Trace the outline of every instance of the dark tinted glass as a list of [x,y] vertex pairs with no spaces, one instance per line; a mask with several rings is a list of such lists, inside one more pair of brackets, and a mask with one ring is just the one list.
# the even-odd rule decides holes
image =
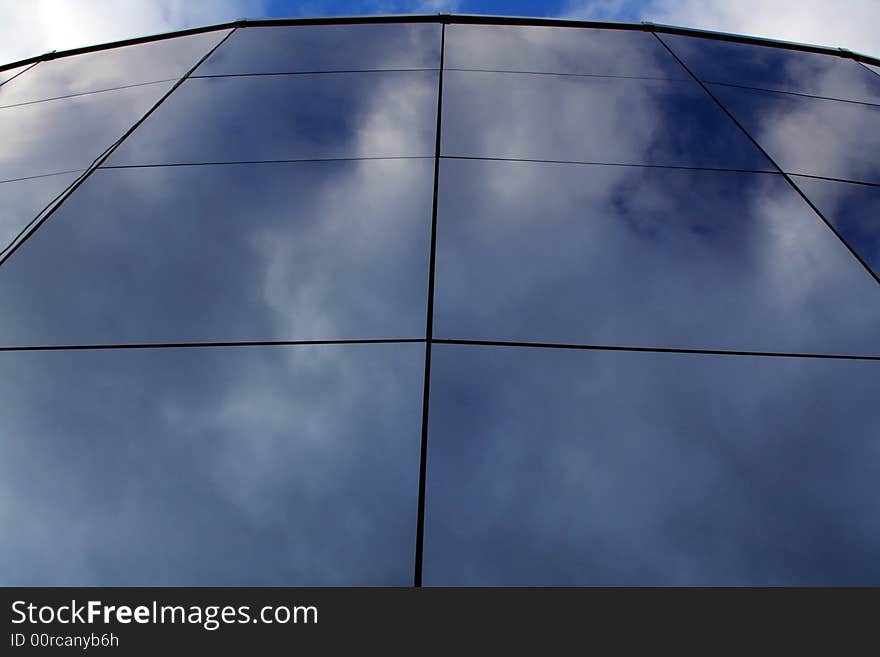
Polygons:
[[797,184],[848,243],[871,268],[880,277],[880,187],[815,179],[798,176],[794,178]]
[[437,72],[378,72],[374,73],[212,78],[192,79],[183,84],[111,157],[109,164],[129,164],[390,156],[433,156],[437,95]]
[[880,584],[877,478],[877,428],[880,424],[880,363],[871,362],[434,345],[432,360],[424,576],[426,585],[691,585]]
[[783,48],[673,35],[660,36],[694,73],[704,81],[726,83],[865,102],[880,102],[880,81],[857,62],[847,57],[815,53]]
[[96,171],[3,266],[0,282],[0,344],[63,344],[424,337],[433,160],[380,161],[178,167]]
[[445,67],[452,68],[517,71],[658,78],[688,79],[688,75],[652,34],[640,31],[552,27],[449,25],[446,30]]
[[319,25],[239,28],[197,71],[195,75],[214,75],[260,73],[284,73],[318,71],[439,68],[440,50],[440,24],[426,24]]
[[10,179],[85,168],[149,110],[173,83],[165,82],[38,103],[0,109],[0,180]]
[[712,91],[782,168],[789,172],[880,183],[880,159],[876,156],[880,149],[880,106],[876,106],[714,85],[710,85]]
[[880,354],[880,287],[780,175],[538,163],[446,160],[442,162],[438,221],[434,336],[445,338],[823,353]]
[[771,165],[699,87],[695,82],[588,77],[569,77],[497,73],[448,71],[444,74],[443,123],[442,134],[444,155],[717,167],[771,170]]
[[417,496],[424,350],[422,345],[337,345],[316,347],[267,347],[0,353],[0,414],[3,418],[0,500],[3,521],[16,528],[0,541],[0,583],[8,585],[407,585],[411,582]]
[[36,178],[0,183],[0,254],[15,238],[24,227],[37,216],[40,211],[72,182],[78,173],[67,173]]
[[22,66],[14,68],[5,70],[0,72],[0,86],[4,83],[17,75],[26,69],[29,66]]
[[227,31],[222,31],[188,36],[64,57],[39,63],[27,73],[0,88],[0,106],[36,101],[115,88],[130,85],[179,78],[226,35]]

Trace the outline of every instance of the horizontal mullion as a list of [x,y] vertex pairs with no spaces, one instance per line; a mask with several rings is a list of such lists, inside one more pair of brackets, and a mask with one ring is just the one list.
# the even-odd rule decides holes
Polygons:
[[48,102],[98,94],[113,91],[133,88],[177,81],[177,77],[165,79],[107,88],[84,92],[70,94],[5,105],[0,105],[0,110],[38,104]]
[[707,167],[632,163],[593,161],[558,160],[531,158],[514,158],[479,156],[441,155],[440,159],[455,160],[466,160],[534,163],[593,166],[625,167],[638,168],[666,169],[742,173],[782,175],[782,172],[775,170],[746,169],[715,167]]
[[849,179],[824,176],[812,174],[800,173],[792,171],[784,171],[788,176],[808,178],[820,180],[825,180],[829,181],[847,183],[875,187],[880,187],[880,182],[872,182]]
[[584,350],[655,353],[663,353],[705,355],[739,356],[786,358],[823,359],[873,361],[880,361],[880,356],[806,353],[707,349],[697,349],[666,347],[647,347],[635,346],[531,342],[454,339],[435,338],[430,341],[436,344],[529,348]]
[[399,73],[422,72],[439,72],[440,68],[406,68],[402,69],[351,69],[329,70],[297,71],[283,72],[254,72],[240,73],[191,75],[188,79],[233,78],[242,77],[260,77],[283,76],[318,75],[346,74],[361,73]]
[[86,169],[76,169],[72,170],[68,170],[34,175],[10,179],[0,180],[0,184],[14,182],[24,181],[49,177],[60,175],[83,172]]
[[263,341],[228,341],[206,342],[152,343],[85,344],[10,346],[0,346],[0,352],[51,351],[97,350],[154,349],[187,348],[245,347],[262,346],[298,346],[321,345],[368,344],[386,344],[423,343],[427,341],[422,338],[389,338],[387,339],[342,339],[320,340],[285,340]]
[[451,338],[377,338],[371,339],[285,340],[181,342],[173,343],[115,343],[44,345],[0,346],[0,352],[102,350],[239,347],[268,346],[291,346],[365,344],[401,344],[424,343],[470,346],[557,349],[646,353],[661,353],[701,355],[739,356],[785,358],[880,361],[880,355],[863,355],[736,350],[589,344],[457,339]]
[[676,78],[649,76],[603,74],[571,73],[544,71],[513,70],[505,69],[462,68],[444,67],[445,71],[506,74],[523,75],[538,75],[566,77],[601,78],[618,79],[647,80],[669,82],[690,82],[690,79],[684,77]]
[[828,96],[819,95],[800,92],[782,90],[742,84],[729,83],[710,80],[700,80],[706,84],[709,84],[756,91],[817,99],[860,105],[871,107],[880,107],[880,103],[873,103],[865,101],[859,101]]
[[265,160],[236,160],[158,163],[115,165],[103,165],[98,169],[130,169],[203,166],[246,165],[281,164],[364,161],[413,160],[433,159],[433,156],[426,155],[424,156],[377,156],[355,157],[320,158],[283,159]]

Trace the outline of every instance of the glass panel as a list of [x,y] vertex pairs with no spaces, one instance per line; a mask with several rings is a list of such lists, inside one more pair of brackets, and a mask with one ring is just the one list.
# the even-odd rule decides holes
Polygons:
[[428,585],[862,585],[880,583],[877,468],[880,380],[880,362],[688,355],[434,345],[433,350],[427,489],[424,581]]
[[33,352],[0,353],[0,411],[4,428],[0,435],[0,518],[10,530],[0,542],[0,583],[5,586],[207,586],[402,585],[411,584],[417,498],[424,347],[417,344]]
[[0,253],[12,242],[23,228],[32,220],[59,194],[77,177],[78,173],[66,173],[55,175],[0,183]]
[[444,160],[441,169],[436,263],[435,337],[444,338],[786,352],[880,354],[880,287],[780,175],[561,164]]
[[424,337],[433,173],[433,160],[362,161],[99,170],[3,265],[0,286],[0,344],[68,344]]
[[85,168],[149,110],[170,87],[172,83],[165,82],[33,104],[0,109],[0,143],[4,144],[0,152],[0,180],[4,180]]
[[433,156],[437,93],[437,72],[379,72],[375,73],[213,78],[192,79],[183,84],[111,157],[109,164],[140,164],[356,157]]
[[660,36],[693,72],[703,81],[733,84],[874,103],[880,102],[880,82],[855,61],[845,57],[793,50],[786,48],[762,46],[716,40],[664,34]]
[[533,26],[448,25],[446,31],[445,67],[450,68],[537,72],[657,78],[689,79],[687,72],[675,61],[651,33],[626,30]]
[[442,149],[444,155],[757,169],[772,170],[771,165],[695,82],[679,82],[590,77],[568,77],[498,73],[448,71],[444,75]]
[[789,172],[880,183],[880,158],[876,157],[880,149],[880,106],[874,106],[714,85],[710,85],[712,91],[780,166]]
[[197,70],[196,75],[215,75],[261,73],[282,73],[328,71],[439,68],[440,54],[440,24],[407,24],[331,25],[261,27],[240,28]]
[[229,31],[221,31],[175,38],[64,57],[39,63],[32,70],[0,89],[0,106],[5,106],[103,90],[143,83],[172,79],[177,80],[216,44]]
[[22,66],[2,71],[0,71],[0,86],[4,83],[17,75],[26,69],[30,65]]
[[869,64],[863,63],[863,65],[870,69],[872,71],[880,75],[880,66],[877,66]]
[[796,176],[794,178],[797,184],[848,243],[872,269],[880,277],[880,187],[815,179]]

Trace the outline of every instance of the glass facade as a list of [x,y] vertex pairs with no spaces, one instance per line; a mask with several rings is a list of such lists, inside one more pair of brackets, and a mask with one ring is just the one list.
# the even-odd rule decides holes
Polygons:
[[411,20],[245,25],[56,57],[0,71],[0,520],[8,530],[0,546],[0,585],[791,585],[880,584],[880,212],[880,68],[848,54],[630,26],[511,24],[440,16]]

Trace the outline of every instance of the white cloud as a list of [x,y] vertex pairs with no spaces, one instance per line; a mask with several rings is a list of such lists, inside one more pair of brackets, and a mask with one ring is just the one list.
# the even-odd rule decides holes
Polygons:
[[209,3],[180,0],[63,0],[0,0],[0,14],[3,18],[2,35],[0,39],[0,63],[15,61],[52,50],[61,50],[163,32],[264,15],[264,0],[214,0]]
[[625,0],[601,0],[597,1],[573,0],[564,13],[564,17],[598,20],[645,20],[688,27],[736,33],[836,47],[842,47],[880,57],[880,4],[875,0],[851,0],[846,3],[831,3],[824,0],[777,0],[771,3],[764,0],[649,0],[640,4]]

